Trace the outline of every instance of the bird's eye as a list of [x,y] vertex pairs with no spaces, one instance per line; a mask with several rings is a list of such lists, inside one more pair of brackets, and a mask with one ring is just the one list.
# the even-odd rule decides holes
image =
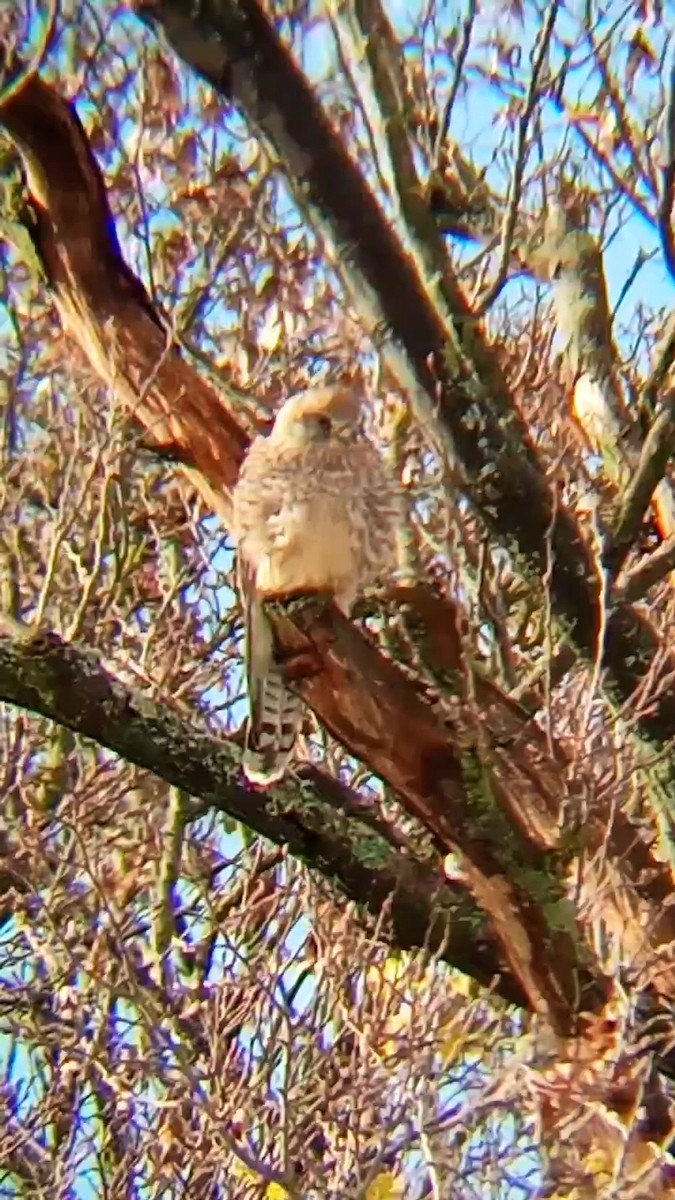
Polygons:
[[332,430],[332,423],[329,417],[325,416],[318,416],[316,419],[317,428],[321,437],[326,438],[330,437]]

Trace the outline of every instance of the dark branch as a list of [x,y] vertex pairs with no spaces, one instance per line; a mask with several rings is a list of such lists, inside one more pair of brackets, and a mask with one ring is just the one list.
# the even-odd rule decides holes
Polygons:
[[249,788],[242,780],[238,745],[209,736],[168,709],[125,687],[105,670],[95,652],[76,648],[53,635],[13,638],[0,635],[0,699],[53,720],[96,742],[228,815],[321,871],[342,893],[376,916],[389,904],[392,942],[404,948],[432,944],[448,960],[487,984],[498,976],[502,994],[523,1004],[523,994],[502,967],[493,939],[485,931],[484,921],[465,890],[444,880],[439,861],[424,867],[388,843],[383,830],[374,831],[369,817],[362,823],[355,804],[347,821],[337,818],[334,792],[324,797],[316,773],[300,783],[292,780],[268,793]]
[[664,139],[663,151],[665,162],[662,172],[662,187],[657,216],[659,233],[665,261],[671,278],[675,281],[675,237],[673,232],[672,217],[673,204],[675,199],[675,60],[671,68],[668,103],[666,111],[663,135]]

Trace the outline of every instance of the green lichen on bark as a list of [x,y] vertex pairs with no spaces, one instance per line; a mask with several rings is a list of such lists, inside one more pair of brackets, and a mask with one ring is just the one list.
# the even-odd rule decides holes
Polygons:
[[526,895],[540,910],[550,928],[569,934],[576,931],[573,909],[568,900],[562,872],[570,851],[537,851],[530,845],[526,845],[514,825],[504,812],[494,792],[489,770],[480,750],[474,747],[463,751],[461,762],[467,800],[467,815],[472,838],[488,843],[491,855],[496,859],[501,872],[520,893]]

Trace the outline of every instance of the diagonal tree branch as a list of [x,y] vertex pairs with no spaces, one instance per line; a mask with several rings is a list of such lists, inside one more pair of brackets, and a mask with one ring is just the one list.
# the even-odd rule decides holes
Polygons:
[[650,554],[643,558],[633,567],[628,571],[624,571],[619,577],[615,586],[616,593],[626,600],[633,602],[644,598],[651,587],[662,580],[675,569],[675,536],[670,536]]
[[244,824],[322,872],[340,891],[376,916],[389,904],[392,940],[403,948],[427,944],[441,949],[444,957],[487,983],[499,975],[505,996],[523,1003],[523,993],[504,970],[493,938],[483,929],[483,920],[464,888],[443,879],[439,860],[432,857],[427,865],[414,861],[358,816],[358,806],[350,805],[348,820],[341,817],[336,801],[345,802],[345,792],[336,783],[324,797],[315,772],[302,782],[290,782],[267,794],[242,784],[238,744],[214,738],[148,698],[127,688],[107,672],[95,653],[63,642],[54,635],[0,637],[0,699],[58,722],[114,751],[126,760],[148,770]]
[[[86,353],[97,372],[122,401],[132,420],[141,418],[152,446],[196,470],[212,489],[211,502],[220,515],[230,515],[225,490],[234,484],[248,439],[216,389],[196,375],[173,342],[170,329],[164,326],[142,285],[122,257],[101,174],[95,166],[85,134],[75,112],[37,77],[33,77],[0,110],[0,117],[21,153],[32,201],[22,214],[54,297],[63,326]],[[166,394],[180,397],[180,403],[168,407]],[[79,196],[80,213],[73,211],[72,196]],[[78,288],[72,287],[75,257]]]
[[551,278],[555,280],[554,291],[558,328],[566,339],[565,352],[571,383],[573,412],[594,452],[601,456],[606,477],[619,489],[618,509],[602,560],[614,579],[624,563],[638,535],[649,506],[653,504],[657,523],[662,536],[667,539],[675,529],[675,504],[671,486],[664,476],[672,450],[672,421],[669,404],[659,413],[640,452],[638,431],[627,408],[616,367],[618,355],[612,338],[612,326],[602,253],[596,238],[588,232],[585,205],[575,193],[565,195],[563,190],[560,203],[550,208],[546,224],[546,236],[540,252],[541,261],[547,261]]
[[[675,448],[675,393],[671,391],[665,397],[646,438],[636,468],[622,494],[620,508],[605,557],[612,571],[616,572],[623,564],[643,521],[652,499],[659,495],[659,488],[665,493],[667,488],[672,508],[671,486],[663,478]],[[664,528],[663,533],[667,532],[672,535],[673,530]]]

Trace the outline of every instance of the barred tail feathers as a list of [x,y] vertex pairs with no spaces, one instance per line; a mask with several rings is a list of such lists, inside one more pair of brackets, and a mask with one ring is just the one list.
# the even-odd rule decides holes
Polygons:
[[280,670],[272,665],[268,670],[264,678],[257,680],[256,701],[248,725],[243,764],[244,773],[250,782],[261,785],[269,785],[279,780],[284,776],[293,752],[303,716],[303,705],[301,699],[287,687]]
[[302,699],[287,687],[280,669],[275,665],[272,632],[260,598],[251,586],[243,590],[246,604],[246,647],[247,679],[250,711],[242,766],[247,779],[254,784],[266,786],[282,778],[290,761],[303,717]]

